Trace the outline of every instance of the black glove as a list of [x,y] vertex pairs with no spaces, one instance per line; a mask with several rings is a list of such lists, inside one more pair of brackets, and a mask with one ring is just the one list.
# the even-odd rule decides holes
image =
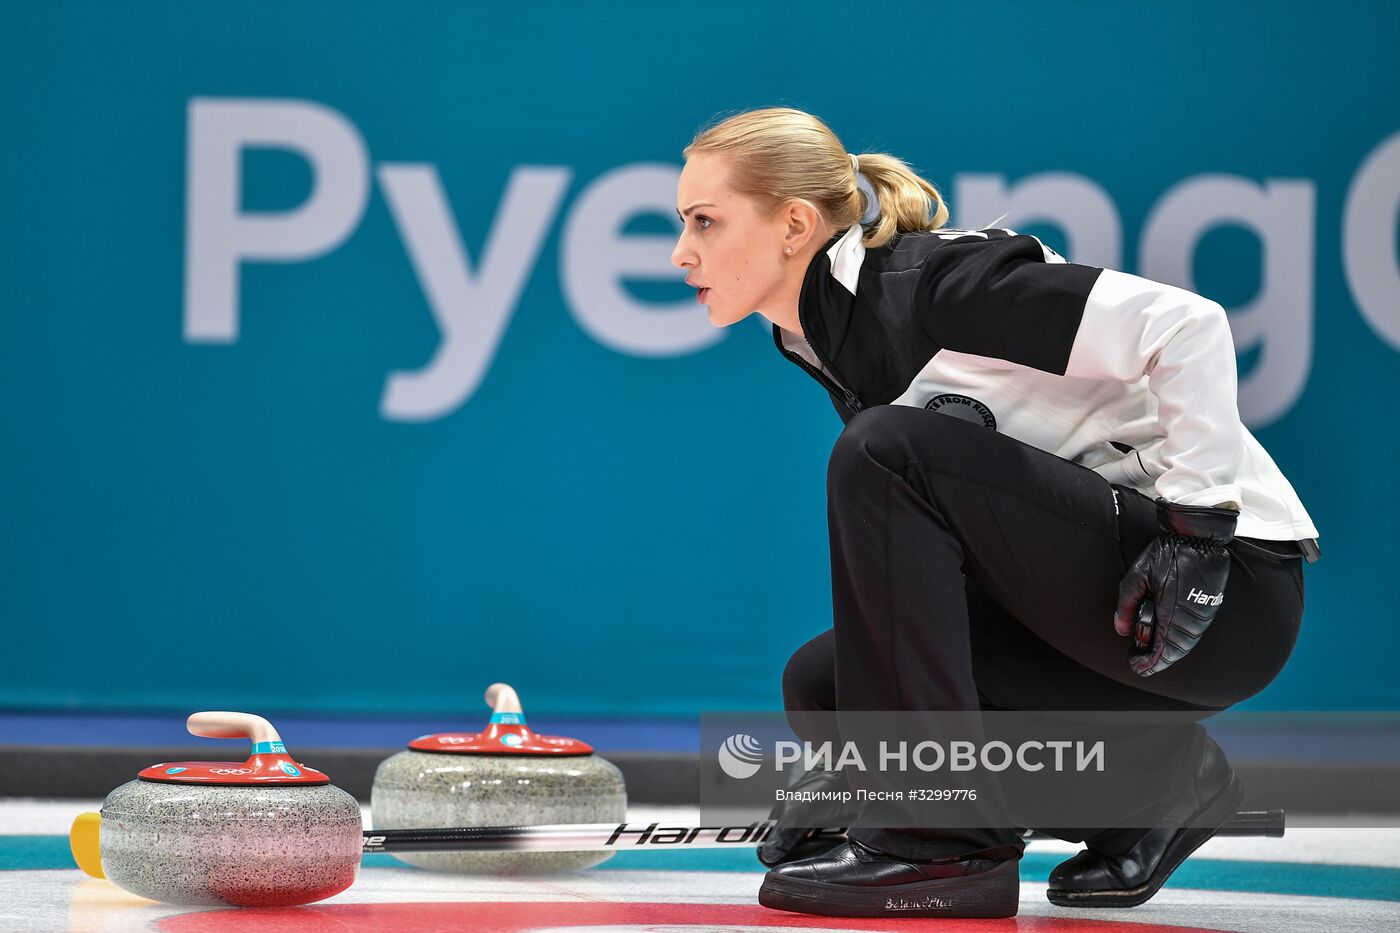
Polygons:
[[1147,546],[1132,565],[1121,584],[1114,626],[1118,636],[1134,635],[1134,646],[1128,655],[1132,672],[1145,677],[1165,670],[1191,650],[1211,624],[1221,604],[1230,567],[1230,555],[1226,546],[1233,538],[1240,509],[1232,502],[1213,507],[1179,505],[1157,498],[1157,517],[1162,533]]
[[844,828],[856,817],[860,808],[843,773],[839,771],[815,770],[803,773],[799,770],[789,785],[789,791],[814,793],[851,794],[851,801],[820,799],[776,802],[768,818],[778,822],[758,849],[758,859],[771,868],[779,863],[822,854],[844,839]]

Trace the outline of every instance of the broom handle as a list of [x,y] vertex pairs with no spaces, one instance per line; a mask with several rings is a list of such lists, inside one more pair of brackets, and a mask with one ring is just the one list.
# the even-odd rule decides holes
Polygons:
[[[377,829],[364,832],[363,852],[367,854],[402,852],[501,852],[526,851],[661,850],[669,848],[721,848],[757,845],[764,840],[774,827],[773,821],[764,820],[741,826],[686,826],[658,823],[609,823],[526,826],[401,829]],[[1286,821],[1282,809],[1238,812],[1218,831],[1216,835],[1282,837]],[[1054,838],[1035,831],[1028,831],[1022,836],[1028,840]],[[838,837],[844,830],[832,829],[820,831]]]

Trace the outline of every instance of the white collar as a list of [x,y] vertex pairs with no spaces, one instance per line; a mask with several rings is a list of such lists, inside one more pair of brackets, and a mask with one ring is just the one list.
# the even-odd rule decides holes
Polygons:
[[830,263],[832,276],[854,296],[856,290],[856,285],[866,250],[862,242],[864,230],[858,223],[851,226],[839,240],[826,250]]

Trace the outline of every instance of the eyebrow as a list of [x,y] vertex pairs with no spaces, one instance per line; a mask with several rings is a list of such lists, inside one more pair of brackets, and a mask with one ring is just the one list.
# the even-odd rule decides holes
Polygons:
[[707,202],[702,202],[694,204],[682,211],[678,210],[678,214],[684,217],[688,215],[697,208],[704,207],[714,207],[714,204]]

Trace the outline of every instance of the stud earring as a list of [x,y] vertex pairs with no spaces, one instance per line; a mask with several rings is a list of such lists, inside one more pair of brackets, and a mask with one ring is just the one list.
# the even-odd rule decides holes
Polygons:
[[792,249],[789,245],[789,247],[785,247],[785,251],[784,249],[785,254],[791,255],[792,253]]

